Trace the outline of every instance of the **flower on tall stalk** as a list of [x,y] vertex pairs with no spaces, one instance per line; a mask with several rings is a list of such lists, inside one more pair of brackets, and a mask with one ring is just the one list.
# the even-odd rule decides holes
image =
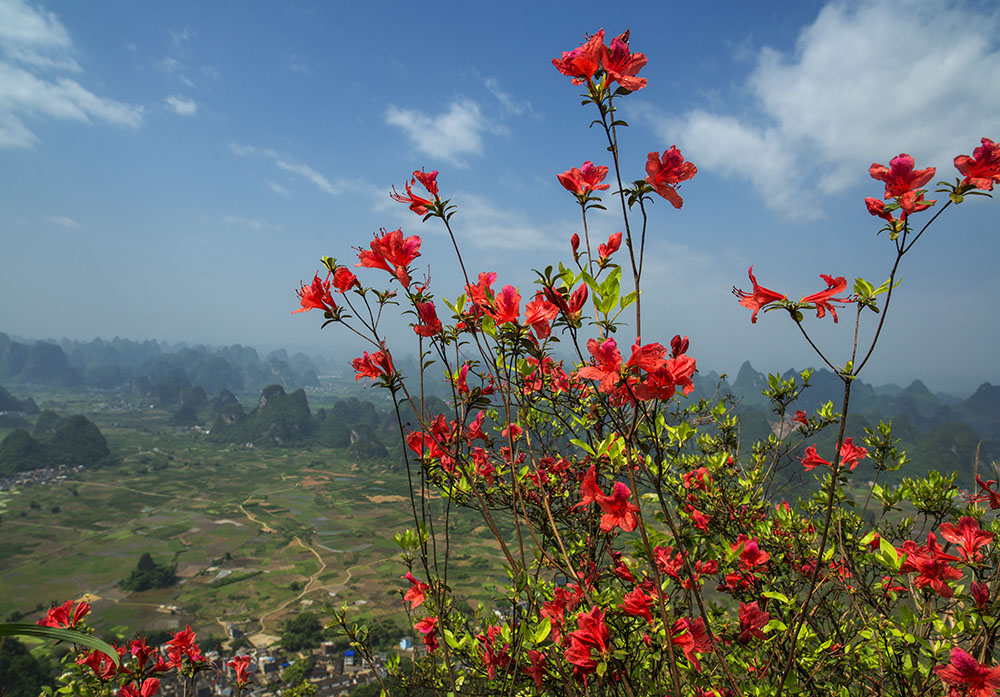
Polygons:
[[[440,201],[436,179],[438,172],[434,171],[428,173],[422,170],[413,172],[410,182],[405,184],[406,195],[399,194],[394,187],[390,196],[395,201],[408,204],[411,211],[422,216],[433,210],[436,203]],[[412,187],[418,180],[434,199],[433,201],[420,197],[412,192]]]
[[359,249],[357,267],[380,268],[394,275],[404,287],[408,288],[410,283],[408,266],[414,259],[420,255],[421,238],[415,235],[404,238],[401,229],[389,232],[382,229],[383,234],[380,238],[377,234],[370,244],[370,250]]
[[901,197],[905,192],[918,190],[929,182],[936,172],[936,168],[932,167],[919,170],[914,169],[915,161],[911,156],[905,153],[901,153],[890,161],[889,167],[874,162],[869,169],[870,176],[874,179],[885,182],[885,199]]
[[317,309],[332,313],[337,311],[337,306],[330,293],[330,280],[322,280],[316,274],[311,285],[302,284],[296,293],[300,300],[301,308],[292,311],[292,314]]
[[603,41],[604,37],[604,30],[602,29],[593,35],[582,45],[571,51],[563,52],[561,58],[553,59],[552,62],[559,72],[572,78],[572,83],[578,85],[590,80],[600,67],[602,55],[605,49]]
[[244,655],[236,656],[225,664],[234,669],[235,675],[235,681],[237,685],[242,688],[248,683],[248,670],[252,659],[248,653]]
[[949,522],[939,525],[939,532],[944,539],[958,546],[963,561],[970,563],[976,562],[983,559],[983,554],[978,550],[992,542],[994,535],[981,529],[978,521],[970,516],[963,516],[957,526]]
[[828,310],[831,314],[836,324],[838,321],[836,308],[832,303],[849,303],[854,301],[850,298],[837,298],[832,296],[845,290],[847,283],[845,277],[832,277],[821,273],[821,278],[828,284],[826,289],[802,298],[799,303],[814,305],[817,313],[817,318],[823,318]]
[[751,322],[756,324],[757,318],[757,313],[771,303],[787,300],[787,296],[759,285],[756,278],[752,272],[753,266],[751,266],[748,272],[749,278],[753,285],[752,291],[749,292],[737,289],[734,285],[732,292],[739,300],[739,304],[753,311],[751,317]]
[[618,83],[622,88],[633,92],[644,88],[647,84],[646,78],[635,77],[638,73],[647,63],[647,57],[642,53],[631,53],[629,46],[629,29],[612,40],[611,45],[605,48],[602,58],[602,66],[607,74],[609,82],[613,81]]
[[352,361],[352,365],[356,372],[356,381],[365,378],[371,378],[373,381],[379,379],[390,379],[394,373],[394,369],[391,358],[387,351],[382,350],[369,354],[367,351],[363,352],[363,356]]
[[587,161],[579,168],[572,168],[558,175],[558,180],[564,188],[579,197],[585,197],[589,192],[610,189],[610,184],[602,184],[610,169],[606,166],[595,166],[591,161]]
[[967,155],[957,156],[954,160],[955,166],[961,174],[966,175],[963,184],[971,184],[980,190],[992,191],[994,183],[1000,183],[1000,145],[985,137],[981,139],[981,145],[974,149],[972,158]]
[[693,163],[684,161],[682,154],[674,145],[667,150],[661,156],[656,152],[649,152],[647,160],[646,169],[647,175],[646,182],[656,190],[658,194],[669,201],[675,208],[680,209],[684,202],[677,193],[676,188],[680,183],[692,178],[697,172],[697,168]]

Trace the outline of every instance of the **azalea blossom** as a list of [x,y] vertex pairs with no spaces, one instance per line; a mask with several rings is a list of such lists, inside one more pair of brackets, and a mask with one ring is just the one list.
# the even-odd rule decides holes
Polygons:
[[551,333],[550,323],[558,314],[559,310],[555,305],[547,300],[543,292],[539,291],[531,302],[525,306],[525,324],[530,326],[536,337],[541,340],[549,337]]
[[630,31],[626,30],[623,34],[613,39],[610,46],[605,48],[602,58],[602,66],[607,74],[609,82],[614,80],[623,88],[633,92],[644,88],[647,84],[647,79],[636,77],[637,73],[647,64],[647,57],[642,53],[631,53],[628,44]]
[[753,311],[751,317],[751,322],[756,324],[758,312],[771,303],[785,300],[788,297],[759,285],[756,278],[752,272],[753,266],[751,266],[748,272],[749,278],[754,286],[751,293],[737,289],[734,285],[732,293],[739,299],[739,304]]
[[166,644],[169,661],[169,665],[179,669],[183,667],[183,659],[187,658],[190,664],[202,663],[206,660],[195,640],[197,635],[187,624],[185,629],[176,633],[173,638]]
[[414,259],[420,255],[421,238],[417,236],[403,237],[401,228],[387,233],[382,229],[383,234],[380,238],[377,234],[370,244],[370,250],[359,249],[359,262],[355,267],[380,268],[394,275],[404,287],[408,288],[410,283],[408,266]]
[[740,631],[737,641],[742,644],[750,643],[751,638],[765,639],[766,636],[761,629],[770,621],[770,614],[759,609],[757,601],[748,604],[741,601],[739,605],[739,619]]
[[89,603],[83,602],[74,605],[74,600],[70,599],[61,605],[51,607],[44,618],[38,619],[35,623],[36,625],[61,628],[74,628],[84,617],[90,613],[91,607]]
[[236,656],[225,664],[235,670],[235,680],[237,685],[242,688],[248,683],[248,671],[252,658],[248,653],[244,655]]
[[599,244],[598,249],[599,257],[602,259],[607,259],[620,248],[623,232],[618,232],[609,236],[608,242],[605,244]]
[[951,580],[957,580],[963,577],[963,572],[948,565],[949,561],[959,561],[958,557],[944,553],[934,534],[929,531],[926,546],[919,546],[914,542],[910,540],[905,541],[901,548],[896,548],[898,552],[906,553],[907,557],[900,569],[900,573],[916,573],[920,574],[912,581],[917,588],[929,586],[942,597],[949,598],[953,597],[955,591],[946,583]]
[[414,629],[424,635],[422,640],[426,647],[428,652],[432,652],[438,648],[438,643],[436,633],[436,628],[438,620],[437,616],[428,616],[414,624]]
[[429,584],[421,582],[417,579],[408,571],[402,578],[406,579],[411,585],[404,595],[403,600],[411,603],[411,610],[419,606],[425,601],[426,595],[426,591],[430,588]]
[[942,537],[952,543],[958,545],[962,560],[969,563],[981,560],[984,555],[978,550],[992,542],[994,535],[981,529],[978,521],[970,516],[963,516],[957,526],[949,522],[940,525],[939,530]]
[[654,623],[650,611],[650,606],[653,599],[639,588],[635,588],[623,597],[622,609],[627,613],[631,615],[643,618],[651,625]]
[[135,684],[131,682],[121,686],[116,693],[116,697],[151,697],[159,692],[160,684],[160,679],[150,677],[143,680],[141,685],[137,688]]
[[799,303],[814,305],[817,312],[817,318],[823,318],[828,310],[833,317],[834,323],[839,322],[835,306],[831,303],[849,303],[854,301],[850,298],[837,298],[832,296],[845,290],[847,283],[845,277],[832,277],[821,273],[821,278],[826,282],[828,287],[824,290],[802,298]]
[[595,166],[591,161],[587,161],[579,168],[572,168],[557,176],[563,187],[579,197],[585,197],[590,191],[606,190],[610,188],[610,184],[602,184],[610,169],[606,166]]
[[674,145],[671,148],[663,152],[662,157],[656,152],[649,152],[646,167],[647,176],[646,181],[664,198],[668,200],[675,208],[679,209],[683,206],[683,201],[676,191],[676,185],[691,178],[697,173],[697,168],[692,162],[685,162],[681,153]]
[[950,654],[951,664],[946,666],[935,666],[934,671],[945,684],[953,689],[951,693],[964,695],[968,697],[992,697],[1000,686],[1000,666],[991,668],[979,663],[971,656],[959,647],[953,647]]
[[340,293],[345,293],[354,286],[360,286],[356,275],[346,267],[337,267],[332,276],[332,285]]
[[303,283],[296,293],[300,299],[301,308],[292,311],[292,314],[308,311],[312,309],[318,309],[331,313],[336,312],[337,306],[330,293],[330,280],[321,280],[319,276],[315,275],[312,284],[307,286]]
[[900,197],[907,192],[919,189],[929,182],[935,174],[936,169],[932,167],[920,170],[914,170],[915,161],[909,154],[902,153],[891,160],[889,167],[874,162],[869,169],[870,176],[874,179],[885,182],[885,199]]
[[563,74],[572,77],[572,83],[578,85],[591,80],[600,67],[600,63],[604,49],[604,30],[601,29],[587,40],[583,45],[568,52],[563,52],[561,58],[552,60],[553,65]]
[[442,331],[443,327],[442,323],[436,314],[434,305],[432,301],[422,302],[417,301],[415,304],[420,320],[419,324],[414,325],[414,330],[418,335],[426,337],[434,336]]
[[601,392],[610,393],[614,391],[620,379],[620,373],[622,366],[622,357],[614,339],[610,337],[601,342],[594,338],[588,340],[587,347],[596,364],[583,367],[577,372],[577,376],[581,378],[599,380],[598,388]]
[[[405,184],[406,196],[397,193],[394,187],[390,196],[395,201],[408,204],[412,211],[422,216],[433,210],[435,203],[439,201],[438,190],[436,179],[438,172],[434,171],[429,173],[422,171],[414,171],[410,182]],[[412,185],[418,180],[434,198],[433,202],[412,193]]]
[[381,350],[370,355],[366,350],[361,358],[356,358],[352,361],[352,365],[356,372],[356,381],[365,378],[370,378],[373,380],[385,378],[390,378],[394,373],[393,365],[390,357],[387,351]]
[[980,190],[992,191],[994,183],[1000,182],[1000,145],[985,137],[981,139],[981,145],[973,150],[973,156],[961,155],[954,159],[955,166],[961,174],[965,175],[964,184],[971,184]]
[[610,496],[602,496],[596,499],[603,512],[600,528],[603,532],[609,532],[619,526],[624,531],[629,532],[637,528],[638,520],[636,514],[640,509],[631,502],[631,490],[623,483],[617,480]]

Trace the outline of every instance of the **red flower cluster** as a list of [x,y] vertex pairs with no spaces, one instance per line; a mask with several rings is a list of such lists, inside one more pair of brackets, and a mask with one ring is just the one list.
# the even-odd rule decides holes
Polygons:
[[373,380],[384,379],[391,379],[394,374],[394,369],[389,352],[385,350],[381,350],[369,355],[367,351],[363,352],[363,356],[352,361],[352,365],[356,372],[356,381],[365,378],[369,378]]
[[420,255],[421,238],[417,236],[411,236],[404,239],[401,229],[385,233],[383,228],[381,237],[376,235],[374,239],[370,244],[370,250],[359,249],[359,262],[355,267],[379,268],[389,272],[395,276],[406,289],[410,286],[410,279],[408,266],[414,259]]
[[601,29],[578,48],[568,52],[563,52],[561,58],[552,60],[553,64],[562,74],[572,77],[573,84],[591,83],[599,69],[604,69],[608,83],[616,82],[623,88],[630,91],[638,91],[646,86],[647,79],[636,77],[648,60],[643,53],[630,53],[628,30],[612,40],[610,48],[604,44],[604,30]]
[[35,624],[43,626],[62,628],[75,628],[82,618],[89,614],[91,610],[90,604],[86,602],[80,602],[74,607],[74,602],[71,598],[61,605],[51,607],[44,618],[37,620]]
[[752,282],[753,288],[750,292],[739,290],[734,286],[732,292],[739,300],[739,304],[747,308],[752,310],[751,322],[756,323],[758,312],[769,304],[786,300],[787,296],[759,285],[756,278],[752,272],[753,266],[751,266],[748,271],[749,278]]
[[185,667],[184,658],[188,659],[186,667],[191,668],[196,664],[202,663],[206,660],[195,640],[197,635],[187,624],[185,629],[176,633],[173,638],[167,643],[168,665],[180,669]]
[[[621,354],[614,339],[609,337],[603,341],[589,339],[587,347],[596,364],[583,367],[577,373],[577,377],[599,381],[598,390],[611,396],[611,402],[616,405],[633,402],[637,399],[644,401],[654,399],[667,401],[672,397],[678,387],[687,395],[694,389],[692,377],[696,369],[696,360],[676,350],[670,359],[665,359],[666,348],[658,343],[640,346],[638,339],[633,346],[632,355],[623,366]],[[646,374],[644,378],[638,377],[643,370]]]

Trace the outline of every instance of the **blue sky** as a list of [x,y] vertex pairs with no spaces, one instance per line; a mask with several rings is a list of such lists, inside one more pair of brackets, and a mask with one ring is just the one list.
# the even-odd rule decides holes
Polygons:
[[[994,2],[735,3],[656,3],[631,13],[603,3],[482,3],[65,3],[0,0],[0,298],[0,331],[33,338],[126,338],[301,348],[352,358],[355,347],[335,326],[319,332],[319,316],[292,315],[298,281],[310,279],[324,253],[354,263],[350,247],[366,243],[381,226],[423,236],[422,270],[429,264],[436,294],[454,299],[461,287],[442,229],[387,198],[415,168],[438,169],[442,194],[460,206],[455,225],[472,271],[493,270],[528,296],[534,268],[568,258],[568,237],[579,229],[578,207],[554,175],[587,160],[610,165],[598,132],[587,128],[594,114],[579,105],[578,91],[550,62],[602,26],[611,37],[630,27],[632,50],[646,53],[649,87],[623,100],[621,114],[632,126],[621,136],[625,179],[641,178],[647,153],[676,144],[700,172],[682,187],[683,211],[659,201],[650,217],[646,341],[687,334],[701,369],[734,372],[746,358],[763,371],[817,364],[786,317],[770,314],[753,326],[729,289],[749,286],[745,270],[753,263],[760,283],[797,297],[823,288],[819,273],[884,281],[893,257],[862,199],[882,193],[866,168],[904,151],[951,180],[953,156],[970,153],[982,136],[1000,139],[1000,13]],[[934,388],[966,394],[982,381],[1000,382],[996,353],[1000,203],[980,198],[947,212],[906,260],[884,342],[863,378],[872,382],[923,380]],[[846,358],[850,321],[834,327],[828,319],[808,324],[833,357]],[[592,235],[601,239],[622,227],[608,214],[592,221]]]

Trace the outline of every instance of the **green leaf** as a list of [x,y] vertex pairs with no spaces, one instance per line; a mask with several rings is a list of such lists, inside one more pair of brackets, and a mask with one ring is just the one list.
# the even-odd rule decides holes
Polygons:
[[539,644],[544,641],[551,633],[551,618],[545,617],[539,624],[534,633],[533,639],[536,644]]
[[588,444],[581,440],[577,439],[571,439],[570,442],[583,450],[592,456],[595,455],[594,451]]
[[781,602],[787,605],[791,604],[792,602],[788,597],[783,594],[779,592],[770,591],[766,591],[761,594],[765,597],[773,599]]
[[107,655],[116,665],[120,667],[120,660],[116,651],[107,643],[90,635],[69,629],[57,628],[26,623],[7,623],[0,625],[0,636],[29,636],[45,638],[57,641],[64,641],[89,647]]

